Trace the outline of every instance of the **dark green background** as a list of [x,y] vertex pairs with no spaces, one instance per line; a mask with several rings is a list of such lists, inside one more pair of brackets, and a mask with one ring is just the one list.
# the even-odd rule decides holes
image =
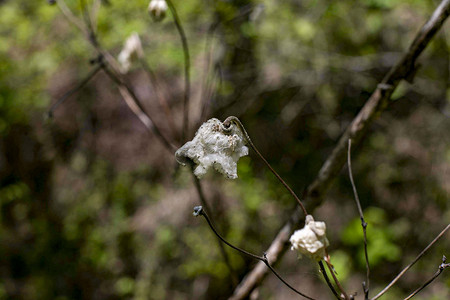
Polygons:
[[[0,299],[227,299],[234,287],[213,236],[203,219],[192,217],[192,208],[199,203],[188,168],[177,168],[174,157],[130,112],[113,82],[102,71],[84,88],[56,109],[52,120],[44,118],[49,106],[84,78],[93,67],[87,62],[97,54],[74,26],[67,21],[57,8],[42,0],[2,0],[0,10]],[[232,114],[241,119],[259,150],[299,195],[314,178],[339,137],[391,66],[395,64],[439,2],[426,0],[401,0],[207,1],[174,1],[185,29],[190,47],[192,84],[189,140],[199,123],[201,94],[207,77],[212,84],[212,94],[208,96],[209,117],[223,119]],[[413,84],[402,83],[393,96],[395,100],[373,125],[367,138],[353,152],[353,172],[367,220],[371,267],[371,296],[381,289],[450,222],[450,88],[450,29],[447,22],[420,58],[421,66]],[[162,23],[153,23],[146,10],[149,1],[104,0],[98,15],[98,39],[115,57],[132,31],[140,33],[148,64],[155,70],[176,122],[173,131],[143,70],[136,63],[127,78],[164,133],[180,147],[183,89],[183,51],[170,13]],[[297,204],[253,153],[239,162],[238,179],[232,182],[211,172],[202,182],[218,228],[228,240],[260,256]],[[346,168],[335,180],[322,205],[314,213],[315,219],[326,221],[333,263],[348,292],[360,291],[365,272],[361,230]],[[289,250],[276,268],[285,279],[299,289],[319,299],[331,298],[315,264]],[[383,299],[400,299],[427,280],[437,269],[443,254],[449,255],[450,241],[448,233]],[[259,290],[260,299],[292,299],[295,295],[270,274]],[[416,299],[445,299],[449,297],[450,277],[447,271]],[[242,278],[255,262],[227,249],[237,277]],[[66,1],[77,16],[82,16],[78,1]],[[212,62],[205,78],[205,67],[209,56]],[[257,17],[255,7],[265,8]],[[207,34],[215,23],[214,35]]]

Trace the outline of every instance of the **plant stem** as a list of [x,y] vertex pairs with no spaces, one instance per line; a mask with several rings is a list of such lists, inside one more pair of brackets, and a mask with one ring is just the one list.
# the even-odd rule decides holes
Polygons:
[[322,261],[320,261],[318,262],[322,275],[323,275],[326,282],[328,286],[332,292],[336,299],[341,300],[340,296],[339,296],[334,287],[330,281],[326,271],[325,269]]
[[334,268],[331,263],[330,258],[330,257],[327,252],[325,256],[325,261],[334,280],[336,284],[344,298],[344,299],[348,300],[350,299],[338,279],[335,273]]
[[269,263],[266,252],[263,256],[259,256],[242,249],[238,247],[233,245],[224,239],[217,231],[210,220],[208,216],[202,207],[194,207],[194,216],[200,215],[204,217],[208,224],[211,229],[218,238],[227,245],[237,251],[254,259],[262,261],[276,277],[292,290],[296,293],[308,299],[313,300],[314,299],[300,292],[293,287],[284,280],[275,270]]
[[351,146],[352,142],[350,138],[348,141],[348,159],[347,157],[348,165],[348,170],[351,183],[354,195],[354,197],[358,210],[360,216],[361,224],[363,232],[364,240],[364,249],[366,268],[366,280],[363,284],[363,289],[365,297],[365,300],[369,299],[369,295],[370,283],[369,279],[370,273],[370,268],[368,255],[367,244],[367,238],[366,229],[368,224],[365,221],[363,212],[361,206],[355,183],[353,178],[351,162]]
[[447,257],[443,256],[442,262],[435,274],[434,274],[432,278],[431,278],[420,287],[417,289],[411,294],[406,298],[403,300],[408,300],[415,296],[417,294],[426,287],[438,277],[446,268],[450,267],[450,263],[446,263],[446,258]]
[[441,238],[450,227],[450,223],[433,239],[433,241],[428,244],[426,248],[409,264],[390,282],[387,286],[374,297],[370,300],[375,300],[382,296],[386,291],[390,288],[408,271],[429,249],[432,246]]
[[302,202],[292,189],[290,187],[272,167],[268,162],[258,150],[251,140],[248,134],[243,125],[237,117],[233,116],[229,116],[223,123],[225,127],[225,131],[230,130],[230,126],[232,122],[233,123],[240,129],[248,143],[251,147],[263,161],[270,170],[283,185],[285,187],[298,203],[303,211],[304,215],[308,215],[307,211]]
[[[238,278],[235,271],[232,266],[228,255],[224,248],[224,247],[219,238],[217,238],[218,246],[225,263],[228,267],[233,284],[234,287],[236,287],[238,283]],[[200,201],[204,207],[205,211],[209,214],[211,214],[211,210],[207,202],[201,186],[200,180],[194,175],[193,171],[193,167],[191,164],[192,172],[191,172],[194,182]]]

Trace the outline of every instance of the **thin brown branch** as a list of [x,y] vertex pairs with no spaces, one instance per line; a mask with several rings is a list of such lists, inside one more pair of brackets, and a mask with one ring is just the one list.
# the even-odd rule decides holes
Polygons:
[[375,300],[382,296],[389,289],[410,269],[428,250],[432,246],[441,238],[450,227],[450,223],[449,225],[447,225],[425,249],[409,264],[390,282],[387,286],[374,297],[370,300]]
[[99,43],[91,21],[90,15],[84,0],[80,0],[80,4],[83,10],[85,23],[84,24],[74,16],[63,0],[59,0],[58,3],[61,10],[64,15],[68,20],[76,25],[86,36],[86,38],[97,51],[104,62],[101,66],[107,75],[118,85],[120,93],[131,110],[151,133],[152,131],[160,140],[168,151],[173,152],[177,149],[165,136],[146,111],[138,98],[128,83],[124,80],[120,74],[118,64],[112,55],[101,47]]
[[333,265],[332,265],[330,260],[330,256],[326,252],[325,261],[335,283],[340,291],[342,296],[345,300],[349,300],[350,299],[337,277],[335,273],[335,271]]
[[302,293],[293,287],[282,278],[270,264],[265,252],[263,256],[259,256],[242,249],[230,243],[223,238],[217,231],[206,213],[201,206],[195,206],[194,209],[194,217],[199,215],[204,217],[212,231],[220,240],[233,249],[245,255],[255,259],[259,260],[266,265],[273,274],[281,281],[293,291],[298,294],[307,299],[314,300],[314,299]]
[[171,0],[165,0],[173,16],[175,25],[179,34],[181,39],[184,57],[184,71],[185,87],[184,91],[183,114],[183,125],[182,129],[181,142],[184,142],[186,137],[189,133],[189,109],[190,87],[190,57],[188,44],[186,35],[183,28],[179,17],[176,8]]
[[[227,253],[219,237],[217,237],[217,241],[220,252],[229,270],[231,279],[233,283],[233,287],[236,287],[238,283],[238,276],[237,276],[235,271],[232,266],[231,262]],[[194,174],[193,171],[193,167],[191,164],[192,171],[191,173],[193,178],[196,189],[201,203],[204,208],[205,212],[210,215],[212,215],[212,212],[207,201],[202,189],[200,181]]]
[[348,141],[348,155],[347,159],[348,163],[348,168],[349,176],[354,194],[354,198],[357,206],[360,218],[363,232],[364,240],[364,250],[366,266],[366,281],[362,284],[365,297],[365,300],[369,299],[370,279],[369,281],[370,273],[370,268],[368,255],[367,244],[367,236],[366,229],[368,225],[364,218],[364,216],[356,187],[353,176],[351,162],[351,146],[352,142],[350,138]]
[[334,287],[330,281],[327,274],[326,269],[325,269],[322,261],[320,261],[318,262],[320,269],[320,270],[328,286],[332,292],[336,299],[341,300],[340,296],[339,296]]
[[447,257],[443,256],[441,266],[440,264],[438,269],[432,277],[420,287],[417,289],[406,298],[403,300],[408,300],[412,298],[416,295],[422,290],[435,280],[446,268],[450,267],[450,263],[446,263],[446,258]]
[[[406,79],[411,80],[414,73],[417,59],[437,32],[442,26],[444,22],[450,14],[450,0],[443,0],[430,18],[417,34],[413,42],[401,59],[384,78],[361,110],[344,132],[331,154],[327,159],[318,174],[316,178],[308,188],[305,194],[304,200],[309,210],[312,210],[321,204],[322,198],[332,181],[339,173],[345,163],[346,159],[347,142],[350,138],[355,145],[359,145],[362,138],[366,136],[370,126],[390,103],[390,97],[402,79]],[[249,296],[253,289],[259,285],[265,277],[267,270],[262,263],[258,263],[256,267],[248,274],[234,292],[233,299],[243,299]],[[290,235],[301,220],[302,210],[296,210],[291,216],[290,220],[284,225],[282,230],[289,232],[280,239],[279,233],[269,246],[280,250],[273,253],[275,262],[283,253]]]
[[295,199],[301,208],[305,216],[308,215],[307,211],[305,207],[302,202],[292,189],[290,187],[272,167],[270,164],[258,150],[251,140],[248,134],[243,125],[237,117],[233,116],[229,116],[223,123],[226,128],[227,128],[233,123],[237,126],[238,126],[241,131],[244,135],[248,143],[251,147],[263,161],[270,170]]
[[172,152],[178,148],[170,142],[165,136],[159,128],[154,122],[150,116],[150,115],[146,113],[140,101],[134,92],[128,84],[120,78],[120,76],[111,71],[107,66],[103,66],[105,73],[117,84],[122,95],[126,103],[132,111],[139,119],[143,123],[147,129],[155,134],[159,138],[166,148],[168,150]]

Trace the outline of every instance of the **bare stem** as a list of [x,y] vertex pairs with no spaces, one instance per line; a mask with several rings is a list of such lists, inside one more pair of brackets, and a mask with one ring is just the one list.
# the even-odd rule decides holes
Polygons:
[[251,140],[248,134],[243,125],[237,117],[233,116],[229,116],[223,123],[226,129],[230,127],[231,123],[234,123],[241,131],[244,135],[248,143],[251,147],[263,161],[270,170],[283,185],[285,187],[298,203],[303,211],[304,215],[308,215],[307,211],[302,202],[292,189],[289,186],[281,177],[272,167],[258,150]]
[[224,239],[217,231],[210,220],[208,216],[204,210],[201,206],[195,206],[194,209],[194,216],[200,215],[204,217],[211,229],[218,238],[227,245],[237,251],[245,255],[258,260],[262,261],[272,272],[276,277],[292,290],[296,293],[310,300],[314,300],[314,299],[300,292],[293,287],[284,280],[275,270],[269,263],[266,252],[263,256],[259,256],[251,253],[238,247],[233,245]]
[[175,7],[171,0],[166,0],[169,8],[170,9],[174,19],[174,22],[181,39],[184,57],[184,70],[185,84],[183,110],[183,126],[181,140],[183,142],[189,133],[189,108],[190,86],[190,57],[188,44],[186,36],[179,17]]
[[446,268],[450,267],[450,263],[446,263],[446,258],[447,257],[443,256],[441,266],[440,264],[438,269],[432,277],[420,287],[417,289],[411,294],[406,298],[403,300],[408,300],[415,296],[417,294],[426,287],[438,277]]
[[[402,79],[410,79],[415,72],[416,61],[432,39],[445,22],[450,13],[450,0],[443,0],[417,34],[414,40],[398,62],[383,79],[361,110],[349,125],[318,173],[314,181],[309,185],[303,198],[308,205],[308,210],[312,210],[317,207],[322,203],[323,197],[334,178],[336,178],[346,161],[346,157],[348,141],[351,137],[353,144],[358,145],[367,134],[369,129],[373,123],[390,104],[390,97]],[[277,259],[282,256],[286,245],[291,233],[301,220],[301,211],[296,210],[278,233],[272,242],[270,248],[278,250],[272,253],[273,259]],[[267,270],[258,265],[246,275],[236,290],[234,291],[235,299],[245,299],[263,280]]]
[[323,275],[326,282],[328,286],[332,292],[336,299],[341,300],[340,296],[339,296],[334,287],[330,281],[325,268],[322,261],[320,261],[318,262],[322,275]]
[[84,0],[79,0],[83,10],[85,25],[77,18],[73,14],[65,4],[64,0],[58,0],[59,6],[63,14],[69,21],[77,26],[86,36],[86,38],[97,51],[102,60],[104,59],[104,64],[100,64],[102,68],[109,77],[117,84],[122,95],[127,105],[149,131],[153,132],[161,141],[167,150],[171,152],[175,151],[177,149],[165,136],[146,111],[138,98],[128,83],[123,79],[118,70],[118,65],[113,56],[103,49],[98,42],[96,34],[92,25],[92,21],[88,11]]
[[[224,247],[219,238],[217,238],[218,246],[225,263],[228,267],[233,284],[234,288],[238,283],[238,278],[235,271],[232,266],[228,255]],[[205,212],[209,214],[211,214],[211,210],[207,202],[201,186],[200,180],[195,176],[193,172],[191,172],[194,182],[200,201],[204,207]],[[192,164],[190,168],[193,168]]]
[[364,240],[364,250],[366,266],[366,280],[363,284],[363,288],[365,297],[365,300],[369,299],[370,280],[369,282],[370,273],[370,269],[367,246],[367,238],[366,229],[368,224],[365,222],[364,215],[362,210],[361,205],[354,180],[352,172],[351,159],[351,147],[352,141],[350,138],[348,141],[348,159],[347,157],[348,165],[348,170],[351,183],[354,195],[354,197],[358,210],[361,222],[363,232]]
[[433,240],[417,257],[400,272],[385,288],[374,297],[370,300],[375,300],[382,296],[386,291],[390,288],[408,271],[429,249],[432,246],[441,238],[450,227],[449,223]]
[[107,67],[103,66],[105,73],[118,85],[121,92],[127,104],[133,112],[141,121],[145,125],[148,130],[153,132],[161,140],[168,150],[172,152],[178,148],[170,142],[162,133],[158,126],[154,123],[150,116],[146,113],[140,101],[130,86],[124,81],[118,75],[113,72]]
[[342,286],[335,273],[335,271],[333,265],[332,266],[330,259],[330,257],[327,252],[325,256],[325,261],[334,280],[342,295],[344,299],[348,300],[350,299],[349,297]]

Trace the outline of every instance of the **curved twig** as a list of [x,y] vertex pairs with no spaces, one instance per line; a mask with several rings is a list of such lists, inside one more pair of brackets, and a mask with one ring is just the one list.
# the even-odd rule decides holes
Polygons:
[[[146,111],[138,98],[128,83],[123,79],[118,70],[118,65],[113,56],[101,47],[97,39],[96,34],[93,28],[89,13],[89,12],[83,9],[84,15],[85,16],[84,20],[86,24],[81,23],[73,14],[65,4],[64,0],[59,0],[58,3],[63,14],[67,19],[78,27],[82,33],[86,34],[86,38],[96,50],[104,63],[100,65],[107,75],[118,85],[120,93],[121,93],[127,105],[149,131],[153,132],[161,141],[168,151],[173,152],[177,149],[165,136]],[[80,0],[80,4],[84,4],[84,0]]]
[[330,289],[335,297],[337,298],[335,299],[341,300],[341,299],[334,287],[331,283],[329,279],[325,268],[322,261],[320,261],[318,262],[320,269],[321,273],[322,273],[327,284]]
[[366,266],[366,281],[362,283],[365,297],[365,300],[369,299],[370,279],[369,281],[370,273],[370,268],[368,255],[367,242],[367,236],[366,229],[368,225],[364,218],[364,216],[359,198],[353,176],[351,164],[351,146],[352,142],[350,138],[348,141],[348,155],[347,159],[348,163],[348,168],[349,176],[351,183],[354,195],[354,197],[358,210],[360,216],[361,224],[363,230],[364,242],[364,250]]
[[[223,256],[224,261],[228,268],[230,273],[230,276],[233,282],[233,287],[237,286],[238,282],[238,278],[235,271],[232,266],[228,255],[222,243],[221,242],[220,238],[217,237],[218,246],[222,256]],[[211,214],[211,210],[207,202],[201,186],[200,180],[194,175],[193,171],[193,167],[191,164],[191,168],[192,172],[191,172],[194,182],[200,201],[204,207],[204,209],[206,213]]]
[[408,300],[415,296],[417,294],[426,287],[440,275],[446,268],[450,267],[450,263],[446,263],[446,258],[447,257],[443,256],[441,266],[440,264],[438,269],[432,277],[420,287],[417,289],[411,294],[406,298],[403,300]]
[[263,161],[270,170],[283,185],[285,187],[298,203],[303,211],[304,215],[308,215],[307,211],[305,207],[302,202],[292,189],[289,186],[273,168],[258,150],[251,140],[248,134],[243,125],[237,117],[233,116],[228,116],[223,123],[225,127],[225,131],[226,130],[230,127],[231,123],[234,123],[240,129],[248,143],[251,147]]
[[383,290],[378,293],[375,297],[371,298],[371,300],[375,300],[382,296],[389,289],[410,269],[426,252],[432,246],[441,238],[450,227],[450,224],[446,226],[424,250],[409,264],[386,286]]
[[108,76],[119,86],[119,90],[124,98],[125,101],[134,114],[138,117],[148,130],[156,134],[160,139],[169,151],[174,151],[178,148],[170,142],[162,133],[158,126],[154,123],[151,117],[145,111],[140,101],[134,92],[129,85],[125,82],[117,75],[108,68],[107,66],[103,65],[103,69]]
[[[324,194],[333,180],[339,173],[346,161],[346,156],[348,139],[351,138],[355,145],[359,144],[363,137],[365,137],[371,124],[390,103],[389,101],[392,94],[402,79],[410,78],[415,70],[415,64],[417,59],[446,20],[450,13],[450,0],[443,0],[426,23],[418,33],[407,51],[381,82],[364,106],[345,131],[338,142],[330,155],[326,160],[315,179],[309,186],[305,194],[304,200],[308,205],[308,209],[312,210],[320,205]],[[246,299],[253,289],[261,283],[267,271],[258,264],[244,279],[235,291],[233,295],[240,295],[235,299]],[[279,250],[274,254],[274,259],[278,259],[283,253],[284,248],[290,236],[289,234],[284,235],[280,235],[281,230],[273,241],[270,247]],[[301,211],[296,210],[282,228],[282,231],[291,233],[301,220]]]
[[334,280],[344,299],[348,300],[350,299],[337,277],[335,273],[335,270],[332,264],[331,265],[330,257],[325,248],[325,254],[326,254],[324,259],[326,263],[331,275]]
[[194,207],[194,216],[198,216],[200,215],[204,217],[208,224],[211,229],[218,238],[227,245],[237,251],[254,259],[262,261],[272,272],[281,281],[292,290],[296,293],[308,299],[313,300],[315,299],[304,294],[297,290],[284,280],[275,270],[269,263],[267,258],[267,254],[265,253],[261,256],[256,255],[233,245],[227,241],[220,235],[212,224],[209,218],[204,210],[201,205]]

